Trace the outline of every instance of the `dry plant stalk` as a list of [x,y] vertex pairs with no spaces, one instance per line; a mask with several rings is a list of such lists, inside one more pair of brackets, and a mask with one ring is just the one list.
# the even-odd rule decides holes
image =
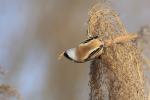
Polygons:
[[120,34],[122,35],[117,36],[119,35],[115,35],[115,38],[111,39],[104,40],[105,47],[107,47],[111,46],[115,44],[122,43],[129,42],[133,40],[136,40],[138,38],[137,34]]
[[[3,100],[5,100],[5,99],[7,100],[6,98],[16,97],[17,100],[23,100],[21,96],[19,93],[15,88],[11,87],[10,85],[5,85],[5,84],[2,84],[0,85],[0,94],[2,94],[0,97],[2,97],[3,98]],[[3,96],[3,97],[2,96]]]
[[[114,44],[104,49],[104,52],[99,59],[92,61],[90,69],[90,79],[89,84],[91,88],[90,96],[90,100],[143,100],[145,99],[144,94],[144,82],[142,64],[142,59],[140,55],[141,54],[136,45],[134,42],[126,42],[124,43],[118,44]],[[125,28],[122,23],[117,13],[109,7],[106,5],[97,5],[93,7],[89,13],[88,32],[88,37],[90,37],[94,36],[98,34],[102,40],[112,39],[113,40],[116,36],[117,35],[122,35],[123,33],[127,33]]]

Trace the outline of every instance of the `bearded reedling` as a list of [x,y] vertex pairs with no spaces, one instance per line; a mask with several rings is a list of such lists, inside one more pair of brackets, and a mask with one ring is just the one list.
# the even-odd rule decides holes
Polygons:
[[72,48],[67,50],[63,52],[59,55],[59,59],[60,59],[64,56],[69,59],[75,62],[79,63],[83,63],[87,61],[95,59],[101,57],[99,56],[103,53],[103,49],[110,46],[114,44],[128,42],[136,39],[137,37],[137,35],[135,34],[124,34],[119,36],[118,36],[113,39],[101,40],[100,40],[98,36],[92,37],[80,43],[76,48]]
[[80,43],[76,48],[72,48],[67,50],[60,54],[59,58],[60,60],[62,56],[64,56],[69,59],[73,61],[78,63],[82,63],[93,59],[98,57],[98,56],[102,54],[104,45],[104,42],[100,41],[98,38],[98,36],[97,36],[90,38]]

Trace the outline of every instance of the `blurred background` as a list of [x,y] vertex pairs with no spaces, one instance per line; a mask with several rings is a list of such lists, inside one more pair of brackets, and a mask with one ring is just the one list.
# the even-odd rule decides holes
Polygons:
[[[64,50],[75,46],[79,43],[86,38],[86,33],[88,16],[88,12],[93,5],[101,0],[0,0],[0,64],[6,71],[7,69],[7,74],[0,78],[0,83],[8,84],[14,87],[18,90],[25,100],[88,100],[90,90],[88,86],[89,62],[81,64],[77,64],[70,61],[66,59],[61,60],[57,60],[59,54]],[[142,26],[150,24],[150,0],[108,0],[113,2],[112,3],[113,8],[117,10],[122,20],[126,27],[129,32],[138,32]]]

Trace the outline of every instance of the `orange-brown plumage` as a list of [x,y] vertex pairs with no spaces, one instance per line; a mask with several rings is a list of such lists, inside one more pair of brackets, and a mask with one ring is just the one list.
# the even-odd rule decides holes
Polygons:
[[80,44],[76,49],[76,53],[79,61],[80,60],[82,61],[87,58],[91,53],[92,52],[100,47],[100,45],[103,45],[103,42],[97,39],[94,39],[89,42],[85,44]]

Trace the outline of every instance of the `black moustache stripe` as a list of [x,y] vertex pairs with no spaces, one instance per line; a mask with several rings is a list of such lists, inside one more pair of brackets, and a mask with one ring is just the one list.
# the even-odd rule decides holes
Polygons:
[[64,55],[65,57],[71,60],[74,60],[70,57],[69,56],[65,51]]
[[76,62],[77,63],[82,63],[86,61],[79,61],[72,59],[65,51],[64,55],[65,57],[72,61]]

